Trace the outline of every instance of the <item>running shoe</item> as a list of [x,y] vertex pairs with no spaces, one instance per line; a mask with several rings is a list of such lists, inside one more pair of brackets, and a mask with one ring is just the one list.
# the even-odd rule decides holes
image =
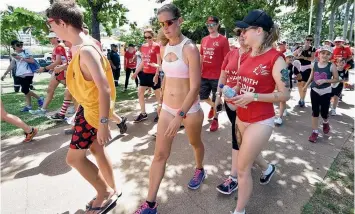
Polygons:
[[300,99],[298,102],[299,107],[300,105],[301,107],[302,102]]
[[40,97],[37,101],[39,107],[42,107],[44,103],[44,98],[42,97]]
[[266,174],[262,173],[260,179],[260,183],[261,185],[265,185],[269,183],[276,170],[276,166],[272,164],[269,164],[272,166],[272,170],[269,174],[265,175]]
[[157,205],[158,207],[157,202],[153,208],[150,208],[147,202],[144,202],[134,214],[157,214]]
[[328,134],[330,130],[330,126],[329,123],[323,123],[323,132],[324,134]]
[[50,119],[57,121],[61,121],[65,120],[65,115],[59,114],[61,113],[57,113],[55,114],[51,116],[50,115]]
[[211,123],[210,127],[210,131],[213,132],[217,131],[219,126],[218,119],[216,118],[215,117]]
[[336,116],[336,110],[335,109],[331,109],[331,116]]
[[282,118],[278,117],[274,119],[274,123],[277,125],[282,125],[283,121]]
[[238,183],[235,181],[229,176],[229,178],[228,178],[221,184],[216,187],[217,191],[223,194],[229,195],[231,194],[238,189]]
[[313,143],[316,143],[318,137],[318,133],[314,132],[313,131],[310,137],[309,136],[309,141]]
[[195,190],[199,188],[203,181],[206,177],[206,172],[202,169],[195,169],[195,172],[193,177],[190,181],[188,185],[189,188]]
[[214,109],[211,107],[208,115],[208,119],[212,119],[214,116]]
[[32,107],[30,106],[26,106],[20,111],[23,112],[31,112]]
[[217,113],[218,112],[221,112],[223,107],[222,104],[219,104],[216,108]]
[[155,123],[158,122],[159,118],[158,114],[157,114],[154,120]]
[[31,142],[38,132],[38,129],[36,128],[32,128],[32,131],[29,133],[25,133],[25,139],[22,141],[25,143]]
[[36,115],[45,116],[46,114],[46,110],[38,109],[36,110],[29,110],[29,114],[30,113],[34,115]]
[[304,108],[302,107],[305,107],[305,103],[302,99],[300,106],[300,107]]
[[120,133],[121,134],[122,134],[126,133],[127,129],[127,124],[126,126],[127,119],[126,117],[122,117],[121,116],[122,120],[120,124],[117,124],[118,129],[119,127]]
[[147,119],[148,117],[146,113],[142,114],[144,113],[140,113],[136,119],[135,118],[134,123],[138,123]]

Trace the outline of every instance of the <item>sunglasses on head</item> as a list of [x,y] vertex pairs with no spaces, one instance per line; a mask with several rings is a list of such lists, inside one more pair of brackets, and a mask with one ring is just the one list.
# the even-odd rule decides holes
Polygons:
[[167,27],[171,26],[174,22],[175,21],[179,18],[172,18],[174,19],[167,20],[163,22],[159,22],[160,27],[163,27],[161,28],[166,27]]
[[206,25],[206,27],[210,28],[208,27],[213,27],[217,26],[217,23],[208,23],[204,24]]
[[144,36],[144,39],[152,39],[152,36]]

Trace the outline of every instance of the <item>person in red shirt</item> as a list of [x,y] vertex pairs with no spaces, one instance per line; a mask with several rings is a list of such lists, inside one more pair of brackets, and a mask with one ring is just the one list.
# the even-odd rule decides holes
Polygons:
[[[127,50],[124,56],[124,69],[126,72],[125,87],[125,91],[127,91],[128,83],[129,85],[129,79],[132,71],[132,73],[134,73],[136,66],[136,58],[135,56],[136,52],[133,44],[129,44],[128,47],[128,52]],[[136,87],[138,87],[138,78],[135,79]]]
[[335,44],[335,48],[333,50],[332,61],[335,62],[339,58],[345,58],[348,66],[346,67],[350,67],[350,69],[354,68],[354,61],[353,61],[351,49],[347,46],[344,45],[345,41],[340,37],[336,37],[336,38],[334,41]]
[[[158,104],[160,104],[161,82],[159,75],[159,68],[161,64],[160,49],[159,44],[153,41],[154,34],[152,29],[145,29],[144,32],[144,37],[147,42],[142,45],[141,50],[142,58],[143,62],[137,67],[135,72],[132,76],[132,79],[136,79],[138,75],[140,81],[140,85],[138,89],[138,93],[139,101],[141,109],[141,113],[137,117],[134,122],[137,123],[147,119],[148,117],[146,113],[145,108],[144,94],[147,88],[153,88],[155,95]],[[155,117],[154,122],[157,122],[159,118],[157,113],[156,119]]]
[[48,86],[47,92],[47,96],[43,105],[40,109],[36,110],[32,110],[28,111],[32,114],[45,116],[44,115],[46,114],[48,105],[49,105],[53,98],[55,89],[58,87],[59,83],[66,85],[65,78],[65,70],[62,69],[61,65],[64,65],[68,63],[68,59],[67,54],[65,48],[63,44],[60,44],[60,40],[54,32],[50,32],[48,36],[46,37],[50,39],[50,42],[54,47],[52,54],[52,62],[49,66],[41,67],[38,71],[39,73],[48,71],[52,70],[53,71],[51,79]]
[[[210,111],[208,115],[208,119],[213,119],[210,126],[210,131],[215,132],[218,128],[218,118],[217,109],[215,105],[216,96],[216,92],[218,87],[218,82],[221,72],[221,68],[224,58],[230,49],[228,39],[222,35],[218,33],[219,25],[219,19],[214,16],[210,16],[207,20],[206,25],[209,31],[209,35],[203,38],[201,42],[200,53],[201,56],[202,74],[200,94],[200,99],[206,102],[211,106]],[[209,98],[211,93],[212,91],[212,100]]]
[[[251,52],[248,58],[241,64],[238,74],[238,86],[237,91],[238,95],[230,99],[225,98],[226,101],[233,102],[237,108],[237,125],[242,137],[242,145],[239,150],[237,163],[238,179],[239,184],[237,205],[234,214],[244,214],[246,206],[251,196],[253,183],[251,173],[251,169],[255,160],[258,159],[258,164],[263,170],[260,180],[260,184],[267,184],[276,170],[275,166],[266,162],[262,157],[260,153],[267,143],[273,131],[275,114],[274,110],[273,103],[286,101],[290,98],[289,85],[289,73],[283,55],[271,46],[278,39],[279,31],[278,25],[274,24],[272,19],[264,10],[251,10],[243,20],[235,23],[237,27],[243,29],[242,34],[245,40],[245,44],[251,47]],[[276,86],[278,91],[274,92]]]

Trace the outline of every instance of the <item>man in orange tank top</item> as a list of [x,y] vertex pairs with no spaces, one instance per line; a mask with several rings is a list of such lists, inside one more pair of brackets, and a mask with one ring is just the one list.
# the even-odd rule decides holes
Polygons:
[[[121,194],[117,192],[113,173],[112,164],[105,150],[105,144],[112,140],[108,123],[109,118],[112,113],[116,96],[112,72],[108,61],[90,38],[83,33],[83,15],[80,9],[74,0],[67,0],[65,1],[56,1],[46,10],[47,20],[47,24],[59,37],[72,43],[73,45],[73,58],[68,67],[66,76],[67,86],[71,94],[78,102],[80,106],[75,119],[75,132],[72,137],[66,160],[68,164],[78,170],[85,180],[89,182],[95,189],[97,193],[93,200],[88,203],[86,213],[103,213],[115,202]],[[99,167],[98,167],[85,156],[89,148]]]

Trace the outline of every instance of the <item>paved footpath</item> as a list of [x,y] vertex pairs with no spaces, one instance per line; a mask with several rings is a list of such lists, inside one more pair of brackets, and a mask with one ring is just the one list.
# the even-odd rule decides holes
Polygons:
[[[308,137],[311,131],[311,112],[309,96],[306,102],[306,108],[302,109],[294,107],[299,99],[295,88],[292,93],[293,98],[288,102],[290,115],[286,118],[284,125],[275,129],[268,145],[262,153],[267,160],[277,165],[277,172],[267,187],[258,184],[260,169],[253,169],[254,187],[252,198],[247,208],[248,214],[284,214],[299,214],[302,206],[308,201],[314,190],[314,184],[322,180],[334,159],[353,131],[353,110],[354,100],[353,92],[345,91],[345,97],[338,110],[338,116],[333,116],[330,121],[332,129],[328,136],[321,136],[317,144],[308,143]],[[65,135],[62,127],[39,133],[34,142],[27,144],[20,143],[22,136],[1,141],[1,167],[2,177],[1,200],[2,204],[1,213],[32,214],[49,214],[58,213],[63,214],[84,213],[85,204],[95,195],[94,190],[81,177],[76,170],[71,169],[65,162],[70,137]],[[160,214],[229,214],[236,206],[236,193],[230,196],[221,195],[214,188],[229,174],[231,165],[231,135],[230,124],[224,111],[220,116],[220,129],[214,133],[208,132],[209,124],[205,118],[202,136],[206,151],[205,160],[205,167],[209,176],[199,190],[192,191],[187,188],[187,184],[193,173],[194,167],[193,153],[183,130],[179,132],[175,140],[167,167],[165,176],[160,187],[158,198]],[[139,124],[129,123],[128,135],[119,135],[117,128],[112,124],[114,140],[107,145],[107,150],[112,159],[116,181],[123,191],[123,195],[118,201],[116,207],[108,213],[115,214],[126,214],[133,213],[147,195],[149,167],[153,156],[155,140],[151,135],[155,132],[156,126],[153,122],[154,114],[150,114],[148,120]],[[131,122],[136,115],[137,111],[127,115]],[[149,113],[153,111],[153,107],[150,103],[147,108]],[[205,116],[208,112],[208,107],[203,103]],[[88,154],[89,159],[93,159],[92,155]]]

